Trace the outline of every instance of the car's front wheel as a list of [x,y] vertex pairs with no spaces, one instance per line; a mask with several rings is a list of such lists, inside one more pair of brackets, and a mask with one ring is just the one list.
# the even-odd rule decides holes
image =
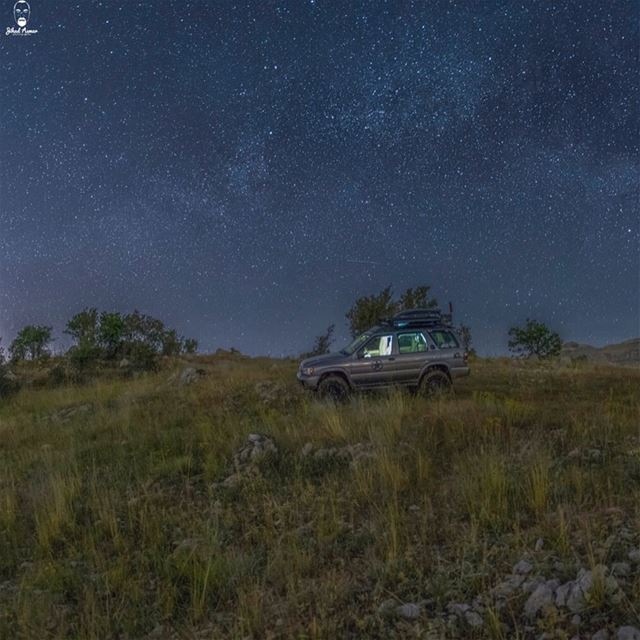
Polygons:
[[419,391],[422,395],[429,397],[443,395],[447,393],[451,390],[451,381],[448,375],[444,372],[440,370],[434,370],[426,373],[420,382]]
[[335,375],[329,375],[321,380],[318,386],[318,396],[322,399],[330,400],[337,403],[346,401],[350,394],[350,390],[347,382],[342,377]]

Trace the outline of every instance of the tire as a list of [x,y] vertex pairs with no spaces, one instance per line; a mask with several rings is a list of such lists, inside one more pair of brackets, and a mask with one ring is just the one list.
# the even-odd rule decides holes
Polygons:
[[426,397],[435,397],[447,394],[451,391],[451,380],[447,374],[440,370],[433,370],[426,373],[421,380],[419,388],[419,392]]
[[319,398],[337,403],[341,403],[346,401],[350,394],[350,389],[348,384],[342,377],[335,375],[329,375],[321,380],[318,386],[318,394]]

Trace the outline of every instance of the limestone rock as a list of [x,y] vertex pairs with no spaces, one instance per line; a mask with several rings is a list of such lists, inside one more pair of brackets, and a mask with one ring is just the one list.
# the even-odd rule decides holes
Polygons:
[[513,567],[512,572],[513,574],[522,575],[526,575],[530,573],[533,569],[532,565],[527,559],[522,559]]
[[525,615],[530,618],[534,618],[546,608],[553,604],[554,600],[554,592],[552,586],[545,582],[538,585],[538,587],[531,593],[524,606]]
[[407,603],[397,606],[395,612],[398,616],[408,620],[414,620],[420,617],[421,612],[421,608],[419,604],[415,603]]

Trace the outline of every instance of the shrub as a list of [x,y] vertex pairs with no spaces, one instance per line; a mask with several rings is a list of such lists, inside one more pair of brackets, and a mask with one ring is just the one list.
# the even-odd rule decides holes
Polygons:
[[183,347],[184,353],[189,354],[193,354],[197,352],[198,346],[198,340],[190,338],[184,340],[184,344]]
[[430,286],[421,286],[414,288],[407,288],[398,300],[394,301],[391,287],[389,285],[379,293],[358,298],[346,314],[352,336],[356,337],[379,322],[381,318],[389,317],[402,310],[418,308],[437,308],[437,299],[429,297]]
[[37,325],[27,325],[21,329],[16,337],[11,344],[10,349],[12,360],[16,361],[29,359],[33,361],[43,359],[49,356],[48,346],[52,339],[52,328],[47,326]]
[[97,362],[101,354],[101,350],[97,345],[86,342],[83,342],[78,345],[70,348],[67,353],[68,360],[73,369],[78,372],[85,371],[90,368],[93,364]]
[[93,363],[103,359],[109,361],[127,359],[131,368],[141,370],[155,369],[157,365],[159,355],[176,356],[183,352],[195,354],[198,344],[196,340],[183,338],[173,329],[166,329],[163,322],[153,317],[135,310],[130,314],[122,314],[118,312],[99,312],[94,308],[87,308],[75,315],[67,324],[65,333],[73,337],[76,344],[66,353],[75,373],[85,372]]
[[517,355],[521,355],[528,358],[534,356],[540,358],[547,358],[559,355],[562,347],[562,341],[560,337],[557,333],[553,332],[544,324],[533,320],[527,319],[525,327],[512,327],[509,331],[510,338],[508,345],[509,349]]
[[326,354],[330,352],[330,347],[333,342],[333,333],[335,328],[335,324],[330,324],[325,333],[316,337],[312,350],[301,355],[302,358],[307,358]]

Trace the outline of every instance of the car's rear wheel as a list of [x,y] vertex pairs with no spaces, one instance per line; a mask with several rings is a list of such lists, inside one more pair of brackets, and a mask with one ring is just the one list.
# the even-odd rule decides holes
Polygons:
[[318,386],[318,396],[322,399],[329,400],[338,403],[346,401],[349,397],[350,391],[348,384],[342,377],[335,375],[330,375],[321,380]]
[[420,382],[419,391],[422,395],[429,397],[440,396],[449,393],[451,389],[451,381],[448,375],[444,372],[440,370],[434,370],[426,373]]

